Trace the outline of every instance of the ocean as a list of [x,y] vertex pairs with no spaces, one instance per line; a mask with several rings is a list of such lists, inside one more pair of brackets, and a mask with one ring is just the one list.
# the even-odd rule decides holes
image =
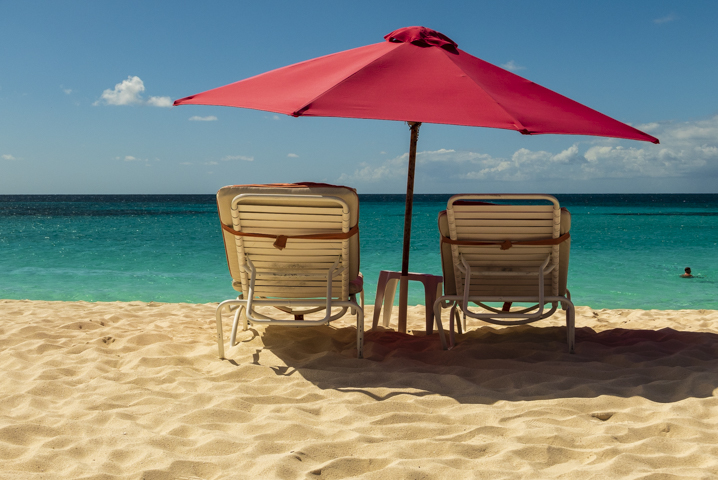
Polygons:
[[[236,296],[228,273],[214,195],[0,195],[0,298],[75,301],[140,301],[202,303],[221,301]],[[568,286],[575,304],[594,308],[685,309],[718,309],[718,194],[618,194],[586,195],[555,195],[572,212],[572,241]],[[379,270],[400,270],[404,207],[404,195],[360,195],[361,270],[365,279],[366,303],[373,303]],[[437,218],[450,195],[415,195],[410,271],[441,275]],[[423,304],[423,290],[411,282],[409,304]],[[691,267],[695,278],[679,278],[686,266]]]

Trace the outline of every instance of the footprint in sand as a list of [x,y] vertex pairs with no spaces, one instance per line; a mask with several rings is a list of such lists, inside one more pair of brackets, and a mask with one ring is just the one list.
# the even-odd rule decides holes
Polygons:
[[614,412],[601,412],[599,413],[593,413],[591,416],[598,419],[602,421],[606,421],[610,419],[614,414]]
[[110,336],[106,336],[102,338],[103,343],[109,345],[116,341],[115,340],[113,337]]

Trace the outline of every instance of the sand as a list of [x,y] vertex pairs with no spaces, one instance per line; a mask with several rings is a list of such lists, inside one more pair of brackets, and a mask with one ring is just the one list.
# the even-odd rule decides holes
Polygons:
[[701,310],[661,311],[577,309],[576,355],[567,354],[562,315],[530,326],[498,328],[475,322],[453,351],[441,351],[437,335],[423,335],[423,307],[410,307],[409,336],[385,329],[366,333],[365,360],[355,359],[355,332],[351,319],[332,327],[303,328],[259,327],[239,334],[239,345],[227,349],[227,361],[217,359],[213,304],[100,303],[0,300],[0,479],[325,479],[602,478],[643,479],[718,478],[718,312]]

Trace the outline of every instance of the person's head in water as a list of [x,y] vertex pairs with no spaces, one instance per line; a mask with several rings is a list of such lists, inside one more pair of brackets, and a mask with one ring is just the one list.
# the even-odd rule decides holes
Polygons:
[[685,273],[680,276],[685,278],[690,277],[692,277],[691,268],[689,267],[687,267],[684,269]]

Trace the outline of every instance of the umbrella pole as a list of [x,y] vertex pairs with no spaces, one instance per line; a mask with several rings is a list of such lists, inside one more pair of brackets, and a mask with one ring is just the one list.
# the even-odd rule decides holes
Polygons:
[[[413,200],[414,181],[416,154],[416,149],[421,122],[408,122],[411,132],[410,148],[409,155],[405,212],[404,234],[403,239],[402,266],[400,280],[398,332],[406,334],[407,326],[408,281],[410,241],[411,239],[411,231]],[[426,306],[426,308],[431,308],[431,306]]]

